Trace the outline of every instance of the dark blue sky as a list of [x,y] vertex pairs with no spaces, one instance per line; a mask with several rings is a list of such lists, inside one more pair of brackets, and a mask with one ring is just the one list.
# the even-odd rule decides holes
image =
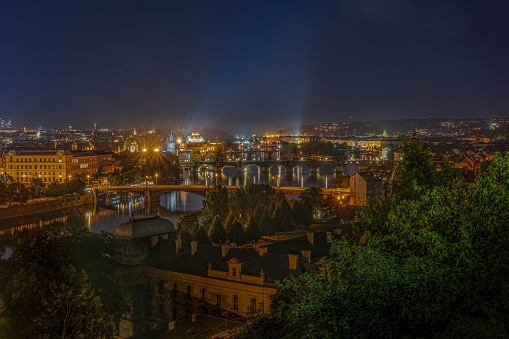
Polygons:
[[196,1],[33,1],[5,0],[0,3],[0,117],[11,117],[18,126],[62,128],[69,125],[87,129],[97,122],[98,127],[185,128],[213,128],[226,130],[265,131],[306,123],[341,121],[352,115],[354,120],[371,120],[438,117],[488,117],[507,116],[509,111],[509,0],[476,1],[460,0],[410,1],[349,0],[337,1],[318,0]]

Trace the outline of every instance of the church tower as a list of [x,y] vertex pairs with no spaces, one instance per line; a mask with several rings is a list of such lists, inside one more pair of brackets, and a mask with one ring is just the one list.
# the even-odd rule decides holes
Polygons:
[[170,132],[169,136],[166,140],[166,151],[173,154],[176,154],[176,145],[174,136],[172,132]]

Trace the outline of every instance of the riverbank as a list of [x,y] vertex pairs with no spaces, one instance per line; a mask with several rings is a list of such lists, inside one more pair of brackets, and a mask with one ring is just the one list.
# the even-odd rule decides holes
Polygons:
[[93,194],[85,194],[83,195],[71,195],[49,200],[39,201],[23,205],[16,205],[0,209],[0,220],[5,219],[19,217],[34,214],[41,213],[83,205],[93,203]]

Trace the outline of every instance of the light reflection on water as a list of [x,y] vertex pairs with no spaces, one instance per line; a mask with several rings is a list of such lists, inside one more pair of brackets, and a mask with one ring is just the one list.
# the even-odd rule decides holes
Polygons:
[[[127,202],[123,202],[107,207],[100,207],[94,210],[92,205],[77,207],[14,218],[0,220],[0,257],[5,258],[10,257],[13,247],[24,239],[28,233],[34,229],[41,228],[55,222],[65,222],[70,215],[84,214],[88,229],[94,232],[106,231],[112,233],[117,225],[127,221],[134,214],[135,218],[153,216],[156,212],[162,217],[170,220],[176,225],[178,217],[184,213],[200,211],[203,198],[194,194],[185,192],[171,192],[160,196],[159,203],[145,204],[142,198]],[[268,184],[273,186],[320,187],[327,188],[334,187],[336,176],[333,168],[325,168],[313,173],[308,167],[297,167],[292,171],[288,171],[283,167],[273,166],[269,172],[263,172],[257,167],[252,166],[244,172],[237,173],[236,168],[225,168],[222,172],[217,174],[211,171],[200,171],[194,174],[187,172],[183,172],[183,183],[189,185],[193,184],[212,185],[219,184],[233,186],[246,186],[250,184]]]
[[106,207],[98,207],[95,211],[92,205],[84,205],[73,208],[59,210],[9,219],[0,220],[0,257],[5,259],[11,256],[13,247],[24,239],[33,230],[44,227],[55,222],[65,222],[69,216],[82,214],[85,217],[86,225],[92,232],[99,232],[103,230],[112,233],[117,225],[127,221],[134,214],[135,218],[154,216],[156,212],[162,217],[171,220],[176,225],[178,217],[184,213],[200,211],[202,204],[203,197],[191,193],[183,192],[171,192],[160,196],[159,203],[153,202],[149,204],[145,204],[143,199],[139,198],[132,201],[122,202]]
[[335,184],[336,174],[333,167],[326,167],[317,172],[313,172],[307,167],[298,167],[291,171],[286,170],[283,165],[279,167],[275,165],[267,172],[262,172],[257,166],[250,167],[245,171],[239,172],[233,167],[226,168],[220,173],[215,173],[212,171],[199,171],[195,173],[183,171],[184,184],[189,185],[213,185],[218,184],[230,186],[245,186],[249,184],[268,184],[274,186],[312,187],[332,188]]

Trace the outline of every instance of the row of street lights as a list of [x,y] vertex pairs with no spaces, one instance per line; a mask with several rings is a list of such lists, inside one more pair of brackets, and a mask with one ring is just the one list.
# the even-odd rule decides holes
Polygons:
[[[218,173],[215,173],[215,185],[218,186]],[[207,182],[207,187],[209,187],[209,179],[211,178],[210,174],[207,174],[206,179],[207,177],[206,184]]]

